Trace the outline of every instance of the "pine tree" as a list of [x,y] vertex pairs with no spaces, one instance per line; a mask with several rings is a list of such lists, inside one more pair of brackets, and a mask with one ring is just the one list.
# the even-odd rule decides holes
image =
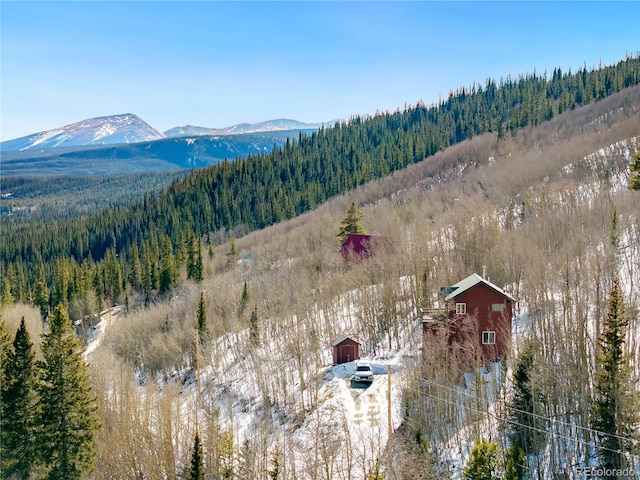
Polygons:
[[35,356],[30,338],[23,317],[13,343],[13,351],[9,351],[6,360],[6,378],[2,382],[2,392],[1,401],[3,406],[0,427],[1,454],[2,462],[0,469],[2,478],[8,478],[29,479],[33,467],[35,463],[35,413],[37,405],[37,400],[35,386]]
[[381,467],[381,463],[379,458],[377,458],[373,468],[371,472],[367,475],[366,479],[369,480],[383,480],[385,477]]
[[196,431],[189,473],[188,480],[205,480],[205,473],[203,461],[203,450],[201,442],[198,431]]
[[193,269],[193,279],[197,282],[201,282],[204,278],[204,271],[202,251],[203,246],[202,245],[202,240],[199,238],[196,245],[195,258]]
[[259,345],[259,337],[258,316],[257,307],[255,305],[251,315],[250,322],[250,335],[251,345],[255,346]]
[[53,311],[49,324],[50,333],[43,335],[42,352],[44,360],[38,363],[39,370],[38,387],[39,398],[47,400],[42,402],[37,420],[39,427],[37,432],[36,441],[39,454],[49,470],[46,478],[52,480],[69,480],[78,479],[91,472],[96,454],[94,435],[100,427],[96,399],[91,392],[87,365],[84,361],[80,343],[75,336],[67,311],[60,303]]
[[194,256],[195,248],[195,237],[192,231],[189,237],[188,242],[186,246],[186,266],[187,278],[191,279],[193,277],[194,271],[195,260]]
[[[7,328],[3,317],[2,308],[2,303],[0,303],[0,385],[4,385],[6,380],[6,375],[5,368],[6,366],[11,344],[10,335]],[[0,404],[0,408],[3,406]]]
[[620,238],[619,217],[617,207],[614,207],[612,214],[611,222],[610,227],[610,242],[612,247],[617,251],[619,248]]
[[49,300],[49,296],[48,289],[45,282],[43,280],[39,280],[34,287],[34,291],[33,295],[34,299],[34,305],[40,308],[41,317],[44,321],[48,314]]
[[[11,346],[11,342],[9,333],[2,315],[2,305],[0,302],[0,389],[4,396],[4,390],[8,383],[8,378],[6,370]],[[6,454],[4,446],[4,440],[0,434],[0,472],[4,471],[4,459]],[[2,422],[6,419],[5,412],[6,407],[3,399],[0,400],[0,422]],[[0,423],[0,432],[3,432],[3,425]]]
[[171,290],[175,285],[176,276],[173,249],[170,238],[166,234],[163,238],[160,262],[161,266],[159,281],[159,290],[161,294],[165,294]]
[[249,300],[249,295],[248,288],[246,280],[245,280],[242,293],[240,305],[240,314],[241,316],[244,312],[246,308],[246,306]]
[[483,439],[478,439],[472,450],[468,461],[463,473],[463,478],[469,480],[497,480],[499,477],[496,472],[498,467],[498,448],[496,443],[487,441]]
[[640,150],[633,154],[633,159],[629,167],[631,172],[631,176],[628,184],[628,188],[632,190],[640,190]]
[[504,480],[522,480],[525,474],[525,470],[527,467],[527,463],[524,450],[520,446],[517,439],[516,439],[505,453]]
[[5,276],[0,283],[1,288],[0,293],[0,304],[9,305],[13,304],[14,298],[12,292],[12,287],[11,282],[8,276]]
[[633,447],[633,433],[638,422],[637,405],[634,395],[630,388],[630,378],[629,353],[625,352],[624,344],[629,321],[624,308],[618,277],[614,277],[612,288],[609,293],[608,308],[603,330],[598,339],[596,356],[597,364],[594,403],[592,409],[592,427],[596,432],[598,458],[600,466],[606,469],[623,469],[625,464],[624,452]]
[[235,476],[235,453],[233,432],[227,431],[222,434],[220,441],[220,453],[221,473],[222,479],[233,479]]
[[533,349],[533,345],[529,344],[523,350],[516,362],[513,379],[514,383],[513,387],[514,391],[512,400],[510,404],[511,410],[511,425],[512,441],[520,446],[526,454],[537,454],[544,442],[544,431],[546,427],[544,421],[539,417],[542,407],[542,395],[535,392],[532,379],[535,369],[535,359]]
[[227,266],[228,268],[232,266],[237,262],[238,258],[238,252],[237,247],[234,236],[230,236],[229,239],[229,251],[227,254]]
[[344,243],[350,233],[357,233],[366,234],[367,231],[362,224],[362,220],[364,219],[364,214],[360,208],[353,201],[351,203],[342,219],[338,236],[340,243]]
[[210,334],[207,323],[207,306],[206,301],[204,296],[204,292],[201,292],[200,298],[197,311],[197,323],[198,337],[201,345],[205,345],[209,340]]

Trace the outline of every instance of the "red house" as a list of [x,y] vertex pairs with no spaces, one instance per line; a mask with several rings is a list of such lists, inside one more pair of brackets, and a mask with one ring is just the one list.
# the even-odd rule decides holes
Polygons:
[[372,235],[364,234],[350,233],[342,245],[340,251],[341,254],[345,260],[369,258],[372,254]]
[[343,335],[337,338],[331,343],[333,351],[333,365],[351,362],[359,359],[359,342]]
[[[477,274],[473,274],[452,286],[443,289],[445,308],[438,310],[430,310],[423,312],[423,332],[425,339],[434,334],[446,335],[450,353],[464,364],[496,361],[503,355],[508,355],[510,348],[514,298],[503,290]],[[426,341],[424,355],[429,354]]]
[[341,246],[340,252],[344,259],[345,260],[361,260],[372,257],[377,250],[388,249],[392,247],[391,243],[387,237],[367,234],[351,233],[348,236]]

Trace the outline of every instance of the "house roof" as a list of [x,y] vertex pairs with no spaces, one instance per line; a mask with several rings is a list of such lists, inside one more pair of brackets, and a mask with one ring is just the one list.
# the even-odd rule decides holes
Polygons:
[[360,342],[358,342],[349,337],[345,336],[346,335],[341,335],[331,342],[331,346],[335,346],[341,343],[346,340],[350,340],[358,344],[360,344]]
[[481,283],[489,287],[512,302],[515,302],[515,299],[503,290],[487,280],[474,273],[466,278],[450,287],[451,291],[445,298],[445,300],[451,300],[472,288]]

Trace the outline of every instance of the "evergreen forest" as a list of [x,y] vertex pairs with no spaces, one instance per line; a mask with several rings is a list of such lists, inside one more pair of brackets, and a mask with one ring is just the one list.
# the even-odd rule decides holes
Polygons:
[[[592,467],[640,474],[640,353],[640,196],[637,188],[640,171],[640,55],[612,65],[572,72],[534,73],[459,89],[433,106],[415,105],[365,118],[357,117],[287,143],[282,149],[184,173],[167,186],[95,212],[80,209],[66,216],[53,214],[66,197],[51,195],[52,210],[2,217],[0,315],[0,478],[313,480],[325,479],[578,478]],[[473,364],[451,357],[448,339],[423,336],[423,313],[441,307],[441,286],[453,285],[476,271],[515,298],[509,354],[487,364],[470,343],[463,346]],[[369,386],[353,384],[354,362],[332,365],[332,342],[345,335],[358,340],[361,357],[370,358],[375,378]],[[340,255],[340,239],[354,231],[383,237],[370,258],[347,260]],[[37,191],[38,181],[12,184]]]
[[101,305],[123,303],[128,289],[142,293],[148,301],[177,287],[180,270],[199,241],[213,248],[227,241],[229,235],[241,235],[294,217],[310,210],[331,198],[428,158],[450,146],[486,133],[495,133],[500,140],[523,128],[536,126],[566,111],[597,101],[640,82],[640,56],[626,58],[615,65],[564,72],[559,67],[550,73],[533,73],[493,80],[451,91],[448,98],[428,106],[421,103],[393,112],[381,112],[369,118],[354,116],[347,121],[286,143],[284,147],[265,155],[254,155],[195,171],[174,181],[165,189],[148,193],[127,205],[118,204],[100,211],[71,218],[15,218],[4,216],[0,244],[0,297],[2,303],[29,302],[46,309],[41,296],[34,295],[43,283],[49,291],[48,308],[61,302],[66,305],[92,291]]

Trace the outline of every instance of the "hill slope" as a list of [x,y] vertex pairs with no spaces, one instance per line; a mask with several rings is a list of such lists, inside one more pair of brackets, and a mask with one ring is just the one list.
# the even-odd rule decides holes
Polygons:
[[[625,189],[629,154],[640,138],[640,92],[636,89],[563,115],[543,125],[517,132],[500,142],[494,134],[478,136],[338,198],[292,220],[250,234],[236,240],[240,258],[252,252],[251,260],[228,262],[229,245],[218,245],[218,255],[205,261],[206,276],[200,284],[186,284],[167,301],[112,323],[103,343],[92,353],[108,424],[124,427],[109,429],[102,439],[98,470],[106,470],[143,431],[158,445],[168,430],[175,440],[158,452],[171,465],[186,464],[201,401],[199,428],[208,451],[217,451],[226,436],[256,456],[238,455],[229,464],[253,473],[244,478],[262,478],[279,453],[280,478],[361,478],[375,469],[378,460],[389,477],[458,479],[479,434],[508,447],[508,404],[513,363],[488,365],[466,372],[444,361],[443,346],[430,344],[422,351],[419,307],[438,302],[438,289],[486,266],[492,282],[505,288],[519,300],[513,328],[514,356],[529,340],[535,344],[536,389],[545,400],[535,415],[548,420],[548,436],[538,456],[531,456],[527,467],[532,478],[550,478],[548,472],[570,471],[593,461],[589,418],[597,327],[606,309],[606,292],[615,273],[624,278],[625,303],[634,311],[640,304],[638,259],[640,255],[639,195]],[[343,263],[335,236],[343,213],[351,199],[362,205],[368,230],[391,238],[395,247],[361,263]],[[370,388],[352,382],[353,363],[331,367],[331,340],[342,334],[358,337],[362,354],[373,361],[376,375]],[[141,381],[134,406],[153,398],[156,410],[173,429],[154,430],[154,421],[136,417],[135,429],[118,423],[129,406],[112,404],[114,389],[125,392],[133,375]],[[199,294],[205,294],[211,336],[215,339],[202,355],[200,383],[195,382],[195,371],[175,345],[191,348]],[[145,472],[153,472],[159,461],[145,456],[147,447],[131,452]],[[391,423],[394,442],[388,444],[387,388],[391,379]],[[612,214],[617,213],[618,250],[611,242]],[[415,439],[426,438],[431,448],[417,449]],[[640,329],[636,320],[631,335],[639,340]],[[423,374],[431,380],[426,391]]]

